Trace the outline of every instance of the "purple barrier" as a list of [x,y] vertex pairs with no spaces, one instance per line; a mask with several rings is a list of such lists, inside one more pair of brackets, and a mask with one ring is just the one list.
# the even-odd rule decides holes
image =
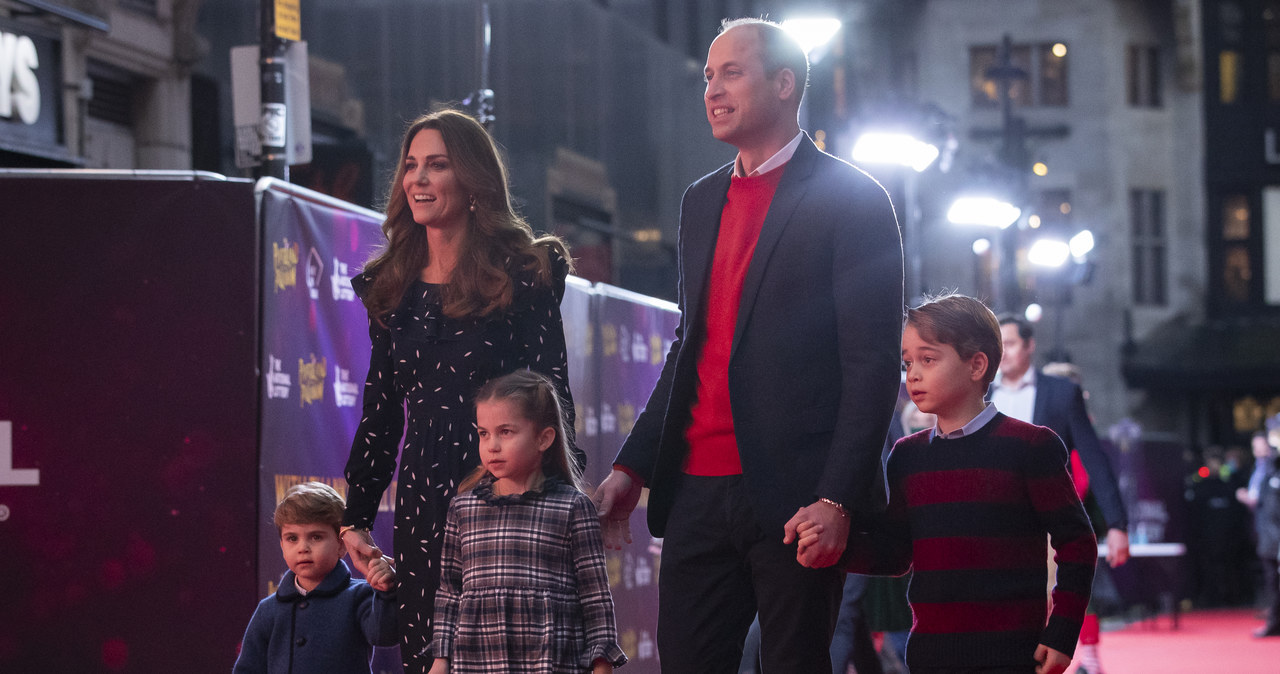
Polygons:
[[[644,406],[660,373],[679,320],[679,312],[674,304],[598,283],[597,292],[599,339],[599,390],[598,407],[587,421],[588,434],[598,435],[602,449],[601,470],[607,471],[617,450],[631,429]],[[611,586],[615,602],[621,646],[631,659],[626,670],[636,672],[660,672],[655,637],[657,619],[657,579],[661,541],[648,535],[644,499],[630,519],[634,543],[621,551],[610,551],[608,561]]]

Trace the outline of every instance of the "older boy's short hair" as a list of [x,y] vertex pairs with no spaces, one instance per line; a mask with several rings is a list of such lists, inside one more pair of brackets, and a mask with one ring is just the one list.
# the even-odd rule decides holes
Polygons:
[[963,360],[967,360],[980,351],[986,355],[988,364],[984,377],[984,385],[990,385],[1001,362],[1003,350],[1000,325],[995,315],[987,306],[977,299],[957,293],[947,293],[939,295],[925,297],[922,304],[908,310],[906,324],[915,328],[925,341],[952,346]]
[[336,532],[340,528],[345,506],[345,502],[339,493],[330,486],[323,483],[313,481],[298,484],[289,489],[275,509],[274,522],[279,531],[286,524],[299,525],[320,523],[332,526]]

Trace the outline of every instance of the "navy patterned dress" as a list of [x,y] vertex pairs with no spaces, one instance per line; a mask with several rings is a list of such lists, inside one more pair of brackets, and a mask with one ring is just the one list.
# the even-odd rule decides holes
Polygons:
[[538,488],[518,495],[495,496],[492,477],[487,477],[472,491],[459,495],[450,506],[445,533],[442,582],[436,600],[437,629],[432,651],[449,658],[451,674],[579,674],[590,671],[594,661],[600,657],[617,667],[628,661],[617,643],[616,627],[598,515],[590,497],[553,476]]
[[[526,367],[551,377],[565,401],[570,429],[573,422],[573,406],[568,384],[565,343],[559,304],[564,292],[567,263],[552,252],[553,284],[539,287],[530,272],[516,270],[512,275],[516,288],[508,311],[485,318],[453,319],[442,314],[439,286],[415,280],[398,307],[380,322],[370,320],[371,361],[363,396],[363,412],[344,473],[349,486],[344,524],[371,528],[383,493],[391,484],[400,456],[396,488],[393,543],[397,566],[401,651],[406,673],[427,672],[435,658],[424,652],[431,643],[434,600],[439,581],[439,564],[447,509],[458,485],[479,463],[472,396],[480,385],[492,378]],[[363,274],[352,280],[357,294],[363,298],[372,279]]]

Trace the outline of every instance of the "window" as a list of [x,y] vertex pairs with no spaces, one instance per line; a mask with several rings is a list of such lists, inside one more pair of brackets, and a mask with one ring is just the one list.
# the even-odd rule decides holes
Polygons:
[[1222,275],[1221,280],[1223,291],[1227,299],[1234,303],[1243,304],[1249,301],[1253,275],[1253,264],[1249,246],[1250,232],[1250,208],[1247,196],[1243,194],[1224,195],[1221,209],[1220,234],[1223,242],[1222,255]]
[[1263,22],[1263,31],[1265,38],[1266,60],[1267,90],[1268,101],[1273,104],[1280,104],[1280,0],[1268,0],[1264,5],[1262,14]]
[[1162,86],[1159,48],[1152,46],[1129,45],[1127,52],[1127,75],[1128,105],[1136,107],[1152,107],[1157,108],[1162,106]]
[[1162,306],[1167,305],[1167,273],[1164,190],[1146,189],[1132,189],[1130,193],[1130,216],[1132,232],[1132,281],[1133,301],[1139,305]]
[[1227,105],[1238,103],[1241,95],[1244,70],[1243,55],[1240,50],[1243,40],[1243,30],[1244,12],[1236,2],[1224,2],[1218,7],[1219,31],[1223,48],[1218,54],[1219,100],[1222,104]]
[[971,102],[976,107],[999,107],[1001,82],[1007,83],[1010,100],[1016,105],[1061,107],[1069,104],[1067,54],[1067,46],[1061,42],[1032,44],[1010,45],[1007,62],[1002,59],[1001,47],[997,45],[982,45],[970,47]]

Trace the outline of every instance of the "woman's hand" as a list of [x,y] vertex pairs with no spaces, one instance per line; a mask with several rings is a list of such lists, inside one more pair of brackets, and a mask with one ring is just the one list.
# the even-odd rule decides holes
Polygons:
[[369,531],[362,529],[344,527],[341,534],[341,540],[350,556],[352,563],[361,574],[368,579],[370,572],[370,562],[384,558],[381,551],[375,544]]

